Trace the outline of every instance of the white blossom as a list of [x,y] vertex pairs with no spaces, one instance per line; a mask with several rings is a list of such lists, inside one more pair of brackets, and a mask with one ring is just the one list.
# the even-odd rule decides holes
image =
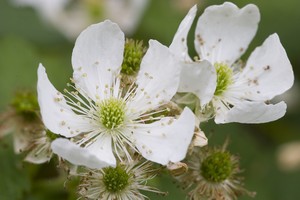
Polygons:
[[75,165],[84,165],[91,168],[99,168],[116,165],[115,154],[121,161],[124,157],[131,160],[130,150],[138,151],[146,159],[165,165],[171,162],[178,162],[184,158],[193,135],[195,122],[194,114],[186,107],[178,119],[171,117],[152,117],[153,115],[165,111],[157,109],[169,102],[178,88],[180,72],[180,65],[168,48],[153,40],[149,41],[149,48],[141,63],[136,82],[125,92],[120,86],[120,71],[123,58],[124,44],[124,34],[116,24],[108,20],[101,23],[90,26],[80,34],[76,41],[72,56],[73,76],[73,84],[68,84],[73,91],[65,90],[65,94],[59,93],[49,81],[44,67],[40,64],[38,71],[38,97],[42,118],[45,125],[50,131],[66,138],[57,138],[52,143],[52,151]]
[[78,1],[70,0],[10,0],[15,4],[19,6],[28,6],[33,7],[44,20],[52,25],[60,31],[66,36],[71,39],[76,38],[82,30],[90,24],[100,20],[109,19],[118,23],[122,30],[127,34],[131,35],[135,31],[148,4],[148,0],[82,0]]
[[81,184],[80,182],[79,189],[80,199],[98,200],[99,199],[116,200],[114,199],[123,200],[133,200],[131,199],[139,200],[150,199],[144,194],[140,192],[142,191],[153,192],[157,194],[164,195],[164,193],[155,188],[148,185],[148,182],[155,178],[159,171],[159,169],[154,169],[152,163],[148,161],[140,162],[140,159],[135,159],[128,163],[122,163],[118,164],[115,168],[110,167],[97,170],[92,170],[88,169],[87,172],[77,174],[82,177]]
[[[50,147],[51,145],[51,140],[46,133],[46,131],[39,118],[36,115],[32,116],[35,111],[31,110],[29,113],[28,109],[26,114],[18,112],[13,105],[11,109],[10,107],[6,112],[0,114],[0,140],[8,134],[12,134],[13,140],[14,152],[17,154],[26,154],[24,160],[31,163],[39,164],[47,162],[52,158],[52,151]],[[29,102],[24,103],[24,101],[20,101],[25,105]]]
[[52,141],[47,134],[48,133],[44,130],[43,130],[39,132],[38,132],[34,135],[30,136],[32,137],[29,144],[28,145],[28,152],[24,160],[31,163],[40,164],[47,162],[49,162],[52,157],[53,154],[51,148],[51,143]]
[[237,63],[238,59],[242,56],[257,31],[260,15],[258,8],[252,4],[247,5],[240,9],[235,5],[226,1],[223,5],[216,5],[208,7],[200,17],[196,25],[195,38],[195,48],[200,58],[198,61],[192,62],[187,53],[186,38],[197,11],[196,6],[191,9],[188,14],[181,23],[170,47],[173,53],[178,56],[186,63],[183,67],[179,92],[191,92],[199,97],[201,106],[204,111],[214,109],[215,123],[227,123],[231,122],[250,123],[263,123],[279,119],[286,113],[286,104],[282,101],[276,104],[267,103],[276,96],[281,94],[293,86],[294,78],[292,67],[284,49],[276,33],[269,36],[261,46],[256,48],[249,57],[247,62],[243,65]]

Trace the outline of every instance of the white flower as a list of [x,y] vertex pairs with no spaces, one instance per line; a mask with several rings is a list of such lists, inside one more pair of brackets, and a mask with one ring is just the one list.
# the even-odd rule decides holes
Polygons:
[[66,0],[11,0],[14,4],[22,6],[30,6],[37,10],[38,13],[42,16],[44,20],[48,22],[71,39],[76,38],[83,29],[93,22],[105,19],[110,19],[118,23],[122,30],[128,34],[132,34],[135,30],[148,4],[148,0],[84,0],[80,1]]
[[[0,115],[0,139],[6,135],[11,133],[13,136],[14,150],[16,154],[25,153],[25,157],[24,160],[31,163],[39,164],[47,162],[51,159],[52,155],[52,151],[50,147],[51,143],[51,139],[47,137],[46,132],[43,127],[39,120],[27,121],[21,117],[14,113],[10,116],[6,114]],[[3,121],[2,117],[6,117]]]
[[[280,118],[286,113],[286,105],[283,101],[273,105],[266,103],[274,97],[283,93],[293,85],[294,77],[291,65],[284,49],[281,44],[277,34],[270,35],[262,45],[254,50],[246,63],[244,67],[235,63],[245,51],[256,33],[260,16],[258,8],[254,5],[250,4],[240,9],[233,4],[227,2],[222,5],[208,7],[200,17],[196,26],[195,41],[195,47],[200,57],[200,61],[192,63],[189,67],[184,67],[179,92],[191,92],[198,96],[203,108],[209,109],[209,106],[213,106],[216,123],[240,122],[241,123],[260,123],[272,121]],[[188,58],[186,44],[186,36],[194,19],[196,12],[196,7],[193,7],[182,22],[176,34],[170,47],[173,52],[187,62],[191,62]]]
[[147,185],[148,181],[150,181],[155,178],[159,171],[158,169],[154,169],[151,162],[147,161],[143,162],[139,162],[140,159],[135,159],[128,163],[119,164],[114,168],[110,167],[98,170],[90,170],[84,173],[78,174],[83,177],[79,186],[79,193],[83,199],[87,199],[94,200],[99,199],[116,200],[142,200],[149,198],[140,192],[141,191],[153,192],[159,194],[166,194],[153,187]]
[[31,163],[39,164],[47,162],[49,162],[52,157],[53,154],[51,148],[51,144],[52,140],[51,139],[45,130],[44,130],[37,132],[30,137],[32,137],[29,144],[28,145],[27,150],[28,152],[24,160]]
[[195,121],[194,114],[186,107],[178,119],[171,117],[150,117],[159,111],[153,111],[168,102],[176,92],[179,82],[180,66],[168,48],[153,40],[149,41],[149,48],[142,61],[136,83],[127,91],[123,91],[120,87],[120,67],[122,63],[124,46],[124,34],[117,25],[109,21],[90,26],[82,32],[77,40],[72,54],[73,80],[75,86],[70,85],[75,91],[70,92],[66,90],[64,95],[56,90],[50,82],[43,66],[39,65],[38,74],[38,97],[42,118],[45,125],[50,131],[72,139],[59,138],[52,142],[52,151],[75,165],[84,165],[91,168],[98,168],[117,165],[114,153],[121,161],[123,156],[131,160],[130,149],[137,151],[144,157],[149,160],[165,165],[170,162],[176,162],[182,160],[185,156],[193,135]]
[[46,134],[45,128],[42,123],[38,115],[38,104],[37,97],[35,93],[29,90],[23,90],[15,93],[14,97],[11,103],[9,108],[4,112],[0,114],[0,139],[8,134],[12,134],[13,140],[14,150],[16,154],[24,154],[26,155],[24,159],[25,161],[37,164],[48,162],[52,156],[51,143],[51,139],[49,134]]

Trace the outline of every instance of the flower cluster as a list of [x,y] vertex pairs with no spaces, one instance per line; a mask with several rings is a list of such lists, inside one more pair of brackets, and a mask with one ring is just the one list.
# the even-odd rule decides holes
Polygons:
[[[109,20],[89,26],[77,38],[72,55],[73,76],[63,92],[58,91],[49,80],[44,66],[40,63],[38,71],[37,96],[41,119],[36,125],[39,129],[39,134],[32,139],[34,145],[29,154],[32,162],[41,163],[50,160],[53,153],[74,166],[79,166],[72,175],[82,177],[77,190],[80,198],[95,199],[148,199],[141,191],[147,191],[164,194],[154,187],[146,185],[152,179],[163,169],[168,169],[188,192],[189,199],[236,199],[240,194],[254,195],[242,187],[238,159],[223,148],[202,147],[207,145],[207,139],[199,124],[212,119],[218,124],[234,122],[243,123],[263,123],[276,120],[284,116],[287,107],[284,101],[271,105],[270,100],[288,90],[293,85],[294,77],[291,65],[277,34],[270,35],[262,45],[254,50],[245,63],[240,60],[257,31],[260,14],[258,8],[251,4],[241,8],[227,1],[223,5],[209,6],[199,18],[196,26],[194,42],[198,56],[192,59],[188,53],[187,38],[197,12],[197,6],[192,7],[181,23],[169,47],[155,40],[150,40],[146,49],[141,42],[130,39],[125,40],[125,35],[117,24]],[[14,106],[17,113],[24,106],[17,101]],[[30,105],[24,114],[32,109]]]

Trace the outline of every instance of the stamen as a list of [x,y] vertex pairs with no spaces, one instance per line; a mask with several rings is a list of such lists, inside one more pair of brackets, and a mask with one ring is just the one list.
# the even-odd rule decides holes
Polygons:
[[216,63],[215,66],[217,74],[217,86],[214,94],[215,96],[219,96],[223,94],[223,93],[228,87],[228,86],[232,84],[233,80],[233,73],[232,69],[225,64],[220,63]]
[[102,101],[98,104],[98,108],[100,123],[106,128],[110,130],[112,130],[116,128],[118,128],[123,124],[125,117],[125,103],[122,99],[110,98]]

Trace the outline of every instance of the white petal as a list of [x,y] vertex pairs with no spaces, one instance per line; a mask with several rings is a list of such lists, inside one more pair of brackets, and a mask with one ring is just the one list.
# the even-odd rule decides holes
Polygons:
[[158,106],[164,103],[169,101],[174,95],[178,89],[180,74],[180,68],[179,61],[175,59],[174,55],[170,51],[169,49],[158,42],[154,40],[150,40],[149,44],[149,48],[142,61],[140,70],[138,74],[136,82],[138,86],[136,90],[136,94],[130,103],[129,108],[134,110],[137,112],[144,112],[155,109]]
[[50,160],[52,156],[52,152],[50,148],[50,144],[49,143],[47,147],[46,145],[48,144],[40,144],[37,146],[28,153],[24,160],[28,162],[36,164],[41,164],[50,161]]
[[252,102],[244,101],[243,103],[236,105],[231,109],[229,111],[225,112],[223,116],[216,116],[215,121],[218,124],[233,122],[246,123],[264,123],[277,120],[278,119],[284,116],[286,109],[287,105],[283,102],[278,103],[274,105],[270,104],[268,105],[262,102]]
[[72,59],[72,63],[74,72],[73,76],[77,87],[84,90],[91,99],[95,100],[97,96],[103,97],[105,95],[104,90],[110,91],[108,87],[113,87],[114,79],[119,73],[123,58],[124,44],[124,33],[120,29],[117,24],[107,20],[102,23],[91,25],[81,33],[77,39],[73,50]]
[[258,8],[254,5],[250,4],[240,9],[235,5],[226,1],[223,5],[217,5],[208,7],[200,17],[196,26],[195,39],[195,47],[200,56],[201,59],[206,59],[213,63],[220,62],[227,64],[231,66],[244,52],[253,38],[257,30],[260,17]]
[[176,162],[180,161],[185,158],[188,148],[194,133],[195,119],[194,115],[190,109],[185,108],[183,112],[179,118],[169,125],[169,123],[172,118],[164,118],[159,121],[142,127],[138,127],[134,132],[133,136],[136,142],[136,146],[142,155],[142,156],[151,161],[165,165],[171,162]]
[[287,56],[286,52],[280,42],[279,38],[277,34],[273,34],[267,38],[261,47],[257,47],[250,56],[244,69],[242,73],[237,81],[237,86],[245,87],[245,90],[243,96],[245,98],[253,100],[269,100],[291,88],[294,82],[294,77],[292,67],[290,62]]
[[50,82],[48,78],[44,67],[40,63],[38,70],[38,82],[37,86],[38,100],[41,114],[44,125],[52,132],[58,134],[62,135],[66,137],[72,137],[84,132],[90,131],[92,127],[91,126],[88,119],[80,116],[74,113],[69,105],[67,105],[66,101],[61,93],[57,91],[54,87]]
[[86,148],[89,152],[97,157],[97,159],[107,163],[111,166],[115,166],[116,164],[116,160],[112,150],[112,140],[110,135],[102,135],[97,137],[94,143],[90,145]]
[[18,154],[22,152],[27,150],[26,149],[30,146],[32,138],[32,133],[24,132],[22,129],[16,128],[13,133],[14,153]]
[[187,39],[188,34],[192,24],[195,18],[197,11],[197,6],[195,5],[190,9],[188,13],[182,21],[177,31],[169,48],[174,54],[184,61],[191,61],[191,59],[188,54]]
[[[116,161],[112,154],[111,143],[111,139],[112,138],[108,137],[102,140],[96,140],[92,147],[88,148],[83,148],[66,139],[60,138],[57,139],[52,142],[51,147],[54,153],[65,159],[71,163],[75,165],[80,165],[85,166],[91,168],[101,168],[111,166],[116,166]],[[98,148],[95,147],[98,146]]]
[[35,164],[42,164],[50,161],[51,157],[51,155],[45,154],[44,153],[40,154],[36,154],[36,153],[32,151],[25,157],[24,161]]
[[199,130],[200,131],[195,132],[193,140],[193,146],[195,146],[202,147],[207,145],[208,144],[208,140],[203,131]]
[[216,79],[217,79],[215,67],[214,67],[207,61],[200,61],[202,62],[187,63],[183,64],[180,79],[180,84],[178,90],[178,92],[190,92],[196,95],[200,100],[200,102],[201,106],[202,106],[208,103],[212,98],[214,94],[216,87]]

